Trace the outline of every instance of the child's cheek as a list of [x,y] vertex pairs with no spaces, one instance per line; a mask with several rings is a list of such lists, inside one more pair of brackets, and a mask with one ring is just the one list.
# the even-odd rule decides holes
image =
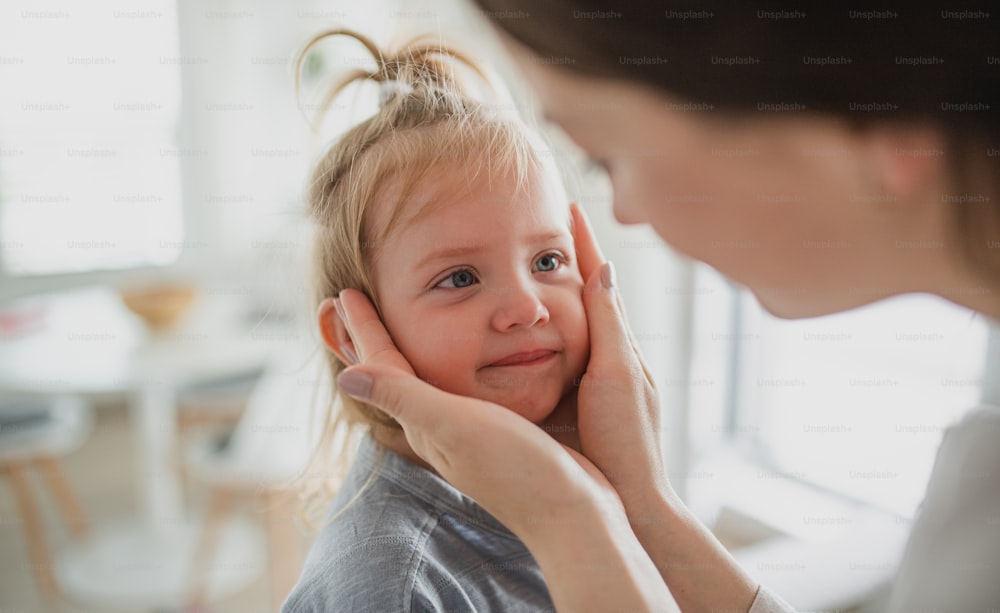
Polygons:
[[463,382],[469,372],[473,370],[478,354],[474,352],[467,337],[452,326],[445,325],[440,329],[425,323],[419,330],[414,348],[407,358],[418,377],[439,388],[454,393],[463,393],[465,386]]
[[412,318],[403,313],[394,312],[385,314],[385,324],[396,347],[413,369],[415,373],[419,378],[435,385],[440,376],[442,356],[446,356],[447,352],[443,345],[447,342],[433,327],[425,325],[421,326],[416,318]]

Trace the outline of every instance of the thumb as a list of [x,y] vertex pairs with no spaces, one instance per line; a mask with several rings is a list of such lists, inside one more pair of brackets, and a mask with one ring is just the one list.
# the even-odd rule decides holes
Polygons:
[[[488,432],[495,434],[511,421],[526,421],[515,414],[490,403],[481,402],[477,405],[480,410],[470,410],[469,402],[480,402],[451,394],[426,383],[410,373],[381,365],[366,364],[348,368],[336,378],[340,390],[354,398],[381,409],[400,424],[413,451],[430,464],[446,479],[461,489],[468,486],[470,495],[474,494],[476,485],[469,473],[460,467],[482,464],[490,454],[474,444],[474,440]],[[467,459],[470,453],[478,454],[474,460]],[[509,452],[504,446],[503,454]]]
[[589,328],[591,347],[591,360],[617,360],[621,354],[630,344],[630,335],[624,314],[620,307],[617,289],[615,285],[615,273],[613,265],[609,260],[593,271],[584,288],[583,297]]
[[400,423],[404,428],[413,427],[420,429],[432,428],[441,420],[440,411],[426,410],[430,407],[442,406],[449,394],[421,380],[412,374],[393,368],[380,365],[365,364],[351,367],[339,373],[336,380],[338,389],[351,397],[379,408]]

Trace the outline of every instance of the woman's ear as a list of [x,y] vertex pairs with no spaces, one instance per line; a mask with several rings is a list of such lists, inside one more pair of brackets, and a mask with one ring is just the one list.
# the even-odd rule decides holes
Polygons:
[[343,362],[347,365],[357,364],[358,360],[354,344],[346,324],[337,298],[327,298],[321,302],[318,311],[318,322],[321,335],[327,347]]
[[[941,189],[946,170],[946,153],[944,147],[944,137],[941,131],[930,126],[898,125],[877,125],[865,129],[865,145],[867,152],[864,161],[869,167],[867,172],[873,173],[877,188],[884,194],[891,197],[890,202],[896,202],[904,205],[922,200],[930,189]],[[940,194],[935,194],[935,199],[939,199]]]

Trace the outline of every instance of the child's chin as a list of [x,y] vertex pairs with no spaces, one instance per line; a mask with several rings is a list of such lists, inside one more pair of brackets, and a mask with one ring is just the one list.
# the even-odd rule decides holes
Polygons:
[[553,413],[554,407],[549,407],[539,408],[531,407],[520,409],[512,409],[512,410],[535,424],[541,424]]
[[562,397],[562,389],[554,386],[533,386],[527,385],[516,390],[492,387],[484,391],[479,397],[486,400],[507,408],[532,422],[537,424],[546,420],[557,407]]
[[552,394],[551,398],[546,397],[549,395],[540,394],[536,397],[528,398],[513,402],[505,403],[499,403],[532,422],[538,424],[546,420],[552,413],[558,404],[559,400],[558,394]]

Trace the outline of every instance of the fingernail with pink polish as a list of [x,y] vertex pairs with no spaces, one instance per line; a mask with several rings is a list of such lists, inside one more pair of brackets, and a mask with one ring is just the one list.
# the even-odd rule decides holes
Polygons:
[[373,380],[371,376],[363,372],[351,370],[346,370],[338,375],[336,381],[339,390],[356,399],[361,400],[366,400],[370,399],[373,385]]
[[602,268],[601,275],[602,285],[607,289],[613,289],[616,285],[616,274],[614,266],[611,261],[607,261]]

